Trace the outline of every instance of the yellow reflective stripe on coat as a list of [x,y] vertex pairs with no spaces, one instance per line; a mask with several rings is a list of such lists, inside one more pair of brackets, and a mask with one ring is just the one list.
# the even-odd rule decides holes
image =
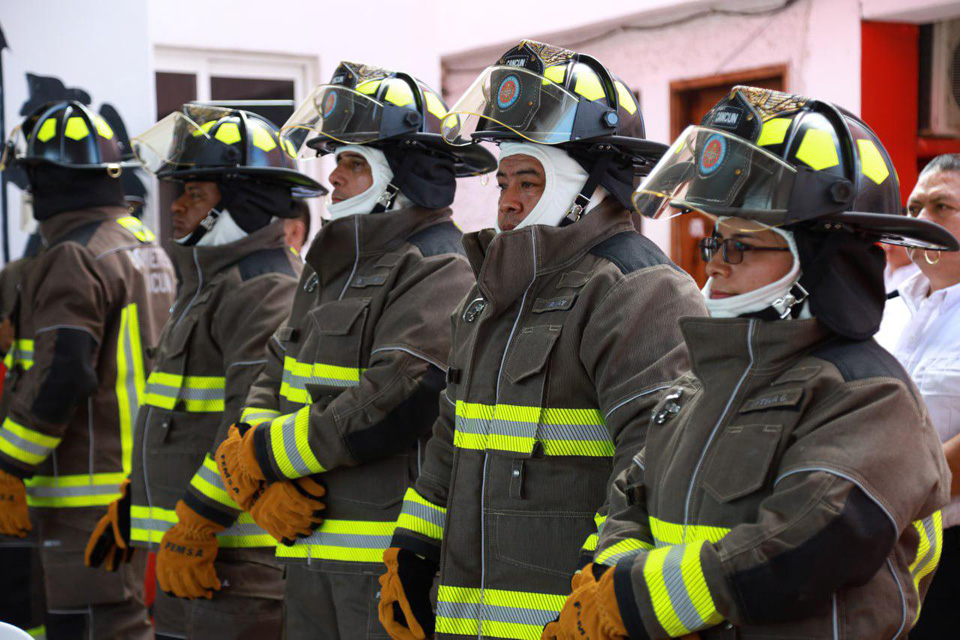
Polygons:
[[[909,568],[919,603],[920,583],[923,579],[937,568],[941,555],[943,538],[942,515],[940,510],[925,518],[912,523],[920,538],[916,556]],[[921,607],[918,607],[916,616],[919,617]]]
[[631,538],[617,542],[596,555],[594,562],[600,564],[609,566],[613,566],[623,559],[640,553],[644,551],[649,551],[655,549],[654,545],[649,542],[639,539]]
[[45,434],[28,428],[14,421],[8,417],[4,421],[0,430],[0,451],[10,457],[31,466],[37,465],[44,461],[60,443],[62,439]]
[[137,304],[130,304],[122,310],[117,345],[117,376],[115,388],[119,412],[119,424],[121,439],[121,455],[123,470],[126,474],[130,474],[133,439],[133,427],[145,389],[145,371]]
[[532,453],[536,442],[541,442],[546,456],[572,456],[613,457],[614,446],[606,429],[603,417],[597,409],[580,409],[547,408],[499,404],[493,405],[466,402],[458,400],[456,404],[456,427],[454,437],[455,446],[466,449],[503,451],[526,454]]
[[[174,510],[140,505],[131,505],[131,542],[159,544],[165,532],[174,526],[179,521]],[[235,523],[220,533],[216,534],[219,545],[224,548],[238,548],[275,547],[277,542],[264,530],[255,523],[249,513],[241,513]]]
[[592,552],[596,550],[599,542],[599,537],[602,532],[602,528],[607,519],[607,516],[598,513],[594,515],[594,520],[596,527],[596,532],[589,535],[582,546],[582,551],[587,552]]
[[730,533],[731,529],[722,527],[703,525],[684,525],[676,524],[650,517],[649,522],[656,548],[674,545],[694,543],[704,541],[712,543],[718,542]]
[[227,492],[221,478],[216,463],[208,452],[201,466],[190,480],[190,485],[201,494],[215,502],[236,511],[241,511],[240,507],[232,499]]
[[670,637],[679,637],[720,623],[723,619],[718,611],[707,586],[701,563],[701,551],[706,541],[655,549],[646,554],[643,566],[643,576],[657,620]]
[[365,369],[333,365],[321,363],[310,363],[298,362],[294,357],[285,356],[280,392],[280,396],[291,402],[303,404],[310,404],[312,400],[307,389],[307,384],[346,388],[358,386],[360,378]]
[[34,476],[23,481],[26,487],[28,506],[43,508],[71,508],[105,506],[120,497],[120,485],[129,475],[125,472],[120,473],[103,473],[55,476]]
[[446,514],[446,508],[435,505],[421,496],[412,488],[408,488],[404,496],[401,512],[397,521],[397,527],[417,533],[438,541],[442,541]]
[[153,371],[147,380],[144,404],[173,411],[180,403],[186,412],[223,412],[225,408],[225,378],[221,376],[183,376],[157,371]]
[[267,438],[272,450],[274,459],[281,473],[286,477],[293,479],[325,471],[310,448],[308,443],[310,405],[302,408],[295,413],[276,418],[269,424]]
[[307,538],[298,539],[293,546],[277,545],[276,557],[287,559],[302,559],[306,561],[323,560],[350,562],[382,563],[384,551],[389,547],[396,523],[389,522],[343,520],[324,520],[320,528]]
[[147,243],[153,242],[156,238],[155,234],[138,219],[132,216],[118,218],[116,222],[132,233],[136,238],[142,242]]
[[34,365],[34,340],[30,339],[18,339],[13,342],[10,349],[5,357],[3,361],[8,370],[18,365],[24,370],[28,370]]
[[557,618],[567,596],[529,592],[470,588],[441,585],[438,592],[436,623],[436,633],[528,640],[540,640],[544,625]]
[[252,426],[257,426],[261,424],[271,422],[281,415],[279,411],[253,407],[243,408],[241,413],[240,422],[248,424]]

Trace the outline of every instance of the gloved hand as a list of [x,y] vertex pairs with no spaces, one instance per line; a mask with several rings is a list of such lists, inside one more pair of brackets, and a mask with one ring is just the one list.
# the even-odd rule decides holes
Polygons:
[[23,480],[0,469],[0,534],[24,538],[28,532],[32,530],[26,500],[26,490]]
[[109,505],[106,513],[100,520],[88,540],[84,557],[86,566],[96,568],[105,563],[106,570],[113,572],[117,571],[121,564],[129,562],[133,556],[134,550],[130,543],[130,481],[128,477],[120,486],[121,496]]
[[320,500],[326,493],[324,486],[309,477],[303,477],[292,481],[273,483],[266,488],[250,510],[251,515],[256,523],[280,543],[291,546],[296,539],[309,536],[318,528],[323,521],[321,514],[326,505]]
[[387,633],[395,640],[425,640],[433,637],[435,624],[435,615],[430,604],[429,593],[438,568],[437,563],[422,557],[408,550],[393,547],[386,550],[383,557],[388,571],[379,578],[381,589],[378,608],[380,621]]
[[573,577],[571,585],[573,591],[564,604],[558,620],[550,623],[544,629],[541,640],[615,640],[629,637],[618,608],[613,580],[614,571],[608,570],[597,580],[594,575],[593,565],[588,565]]
[[216,463],[222,480],[229,494],[242,510],[249,512],[263,489],[265,477],[258,464],[254,450],[254,428],[242,423],[230,427],[227,438],[216,451]]
[[175,509],[179,522],[165,533],[161,541],[156,562],[156,574],[160,587],[163,591],[182,598],[204,598],[211,599],[214,591],[220,589],[221,585],[214,568],[214,563],[218,549],[218,542],[215,534],[223,531],[224,527],[199,515],[181,500],[177,502]]

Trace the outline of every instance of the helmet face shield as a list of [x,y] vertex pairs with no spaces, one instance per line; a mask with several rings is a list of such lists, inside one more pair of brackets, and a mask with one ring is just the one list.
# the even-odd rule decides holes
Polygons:
[[580,99],[577,95],[568,91],[549,78],[521,67],[505,66],[492,66],[485,70],[451,109],[443,122],[443,135],[449,144],[462,145],[472,142],[474,134],[483,139],[483,132],[511,132],[531,142],[543,144],[558,144],[571,141],[575,118]]
[[[373,91],[377,88],[376,84],[369,82],[360,85],[357,90],[340,85],[323,85],[316,87],[281,128],[281,138],[286,146],[302,157],[313,157],[317,155],[307,143],[314,139],[334,141],[344,144],[366,144],[380,139],[381,123],[384,111],[383,103],[362,92],[367,84]],[[413,103],[412,91],[409,97]]]
[[691,125],[679,137],[634,193],[634,205],[639,213],[650,218],[669,218],[693,211],[715,218],[720,216],[752,220],[769,227],[787,224],[787,211],[797,172],[794,167],[765,150],[730,133]]
[[131,139],[134,154],[145,169],[155,174],[162,171],[176,170],[200,166],[229,166],[238,162],[238,151],[230,146],[241,136],[238,125],[230,123],[226,129],[221,127],[211,136],[211,131],[220,119],[231,115],[232,109],[194,105],[184,105],[181,111],[171,113],[145,132]]
[[13,167],[17,160],[25,156],[27,149],[27,140],[20,125],[17,125],[12,131],[5,143],[0,158],[0,171],[7,170]]

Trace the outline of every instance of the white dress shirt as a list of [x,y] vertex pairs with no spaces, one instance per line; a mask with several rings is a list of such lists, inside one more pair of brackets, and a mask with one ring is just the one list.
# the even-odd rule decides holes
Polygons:
[[[899,285],[899,297],[888,300],[881,332],[876,337],[879,343],[894,354],[911,376],[925,400],[933,424],[943,443],[960,433],[960,284],[930,293],[930,281],[920,272]],[[955,499],[943,512],[943,527],[960,525],[960,500]]]

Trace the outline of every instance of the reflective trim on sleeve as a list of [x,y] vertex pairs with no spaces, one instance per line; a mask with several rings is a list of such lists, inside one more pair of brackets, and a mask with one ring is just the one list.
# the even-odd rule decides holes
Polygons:
[[402,528],[438,541],[442,541],[447,508],[437,506],[421,496],[412,488],[408,488],[404,496],[401,512],[397,521],[397,528]]
[[340,520],[324,520],[320,528],[309,537],[298,539],[293,546],[277,545],[276,556],[283,559],[324,560],[347,562],[382,563],[384,551],[389,547],[396,524],[391,522]]
[[240,422],[246,423],[252,426],[257,426],[261,424],[268,423],[280,416],[280,412],[275,410],[252,407],[247,407],[242,410],[241,415]]
[[44,461],[60,443],[62,439],[29,429],[7,417],[0,428],[0,451],[13,459],[31,466],[37,465]]
[[582,552],[594,552],[597,548],[600,534],[602,533],[602,528],[608,517],[597,512],[594,517],[594,521],[597,528],[596,532],[589,535],[582,546]]
[[436,623],[437,633],[478,637],[501,638],[524,640],[540,640],[544,625],[557,618],[566,599],[566,595],[560,595],[490,589],[467,588],[441,585],[438,592]]
[[156,238],[155,234],[138,219],[132,216],[120,217],[116,222],[129,231],[139,240],[144,243],[148,243],[153,242]]
[[34,340],[30,339],[19,339],[14,341],[3,362],[9,371],[18,365],[25,371],[30,369],[34,363]]
[[90,475],[34,476],[25,480],[28,506],[43,508],[70,508],[106,506],[120,497],[120,486],[127,476],[127,472],[121,473],[98,473]]
[[326,471],[310,448],[308,439],[309,427],[310,406],[306,405],[295,413],[279,417],[273,420],[268,427],[267,439],[273,452],[274,459],[281,473],[286,477],[293,479]]
[[328,386],[338,388],[347,388],[359,386],[360,377],[365,370],[360,368],[346,367],[321,363],[310,363],[298,362],[294,357],[286,356],[284,360],[284,369],[281,382],[280,395],[291,402],[302,404],[310,404],[312,400],[307,389],[307,385]]
[[231,498],[227,492],[220,476],[217,465],[208,452],[202,464],[190,481],[190,486],[207,498],[234,511],[241,511],[240,507]]
[[707,586],[701,563],[701,550],[708,542],[702,542],[655,549],[646,554],[643,566],[643,575],[654,612],[659,623],[670,637],[679,637],[720,623],[723,619],[717,609]]
[[[160,543],[165,532],[174,526],[178,520],[174,509],[167,509],[137,505],[131,505],[131,541],[142,546]],[[241,513],[235,523],[216,536],[220,547],[230,548],[276,547],[276,541],[264,530],[255,523],[249,513]]]
[[[915,590],[920,602],[920,583],[923,579],[937,568],[942,550],[943,535],[942,518],[942,511],[937,511],[930,516],[912,523],[919,535],[919,539],[916,557],[909,567]],[[920,606],[917,612],[917,619],[920,613]]]
[[126,474],[130,474],[133,439],[133,428],[145,388],[143,354],[137,304],[130,304],[121,311],[120,325],[117,346],[117,375],[115,387],[119,411],[119,424],[121,440],[121,456],[123,469]]
[[594,561],[599,564],[610,566],[616,565],[620,560],[640,553],[646,551],[654,550],[654,545],[646,541],[632,538],[619,541],[597,554]]
[[548,408],[499,404],[493,405],[466,402],[458,400],[456,404],[456,427],[454,437],[454,445],[460,448],[531,454],[537,442],[541,442],[546,456],[570,456],[613,457],[614,445],[608,434],[603,417],[597,409],[581,408]]
[[654,541],[657,548],[675,545],[695,543],[704,541],[712,543],[718,542],[730,533],[731,529],[722,527],[703,525],[684,525],[676,524],[650,517],[649,521]]
[[223,412],[225,408],[225,378],[220,376],[185,376],[155,371],[150,374],[146,384],[145,404],[173,411],[182,402],[182,408],[188,412]]

